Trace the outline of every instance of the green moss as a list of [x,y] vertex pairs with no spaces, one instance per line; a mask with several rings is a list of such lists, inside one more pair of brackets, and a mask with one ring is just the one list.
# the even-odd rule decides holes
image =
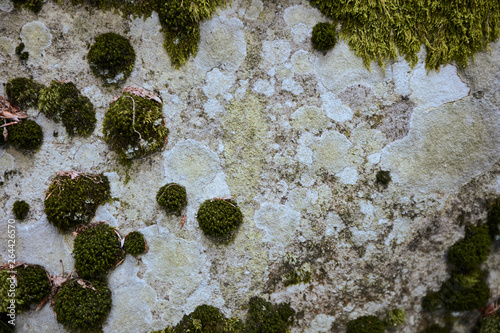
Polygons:
[[500,333],[500,314],[497,313],[496,315],[490,316],[481,321],[479,333]]
[[[36,265],[23,264],[12,270],[15,272],[15,279],[17,286],[15,290],[14,296],[16,308],[16,312],[21,312],[29,309],[32,304],[38,305],[45,298],[49,295],[51,289],[47,273],[42,266]],[[6,269],[0,270],[0,284],[2,287],[1,291],[0,312],[8,312],[7,307],[13,297],[9,297],[9,292],[12,279],[10,271]]]
[[434,324],[421,331],[420,333],[449,333],[451,332],[450,329],[441,327],[441,326]]
[[333,24],[322,22],[316,24],[313,28],[311,42],[312,40],[312,45],[315,50],[322,51],[327,51],[331,49],[335,46],[336,42],[336,34],[335,27]]
[[135,52],[128,39],[115,33],[110,32],[98,36],[89,51],[87,56],[88,62],[95,76],[100,77],[103,81],[105,85],[119,85],[125,82],[132,71],[136,57]]
[[218,7],[226,5],[227,0],[193,0],[189,2],[185,2],[182,0],[175,0],[171,1],[160,1],[158,7],[160,22],[162,25],[165,35],[165,46],[174,67],[180,67],[188,60],[190,55],[195,56],[198,50],[199,32],[199,23],[202,21],[211,17]]
[[73,173],[78,176],[72,178],[72,175],[63,174],[57,175],[49,187],[46,193],[45,203],[45,211],[48,221],[53,224],[61,231],[66,231],[79,225],[88,223],[94,217],[97,207],[110,199],[110,191],[109,182],[106,176],[95,174],[81,174]]
[[143,234],[137,231],[136,231],[129,233],[125,238],[125,239],[123,247],[124,251],[134,256],[137,256],[146,252],[147,248],[145,238]]
[[187,200],[185,187],[178,184],[173,183],[169,183],[161,187],[158,192],[156,196],[157,203],[169,214],[180,215],[187,204]]
[[246,319],[246,328],[245,332],[250,333],[284,333],[288,332],[289,328],[294,323],[296,311],[291,308],[289,304],[273,304],[259,297],[252,297],[249,302],[249,310]]
[[96,121],[95,114],[95,110],[93,105],[88,98],[82,95],[74,83],[70,82],[52,81],[49,87],[42,89],[39,96],[38,104],[40,111],[44,113],[47,117],[57,122],[62,120],[67,132],[70,136],[78,135],[85,136],[91,135],[95,127]]
[[387,314],[384,321],[386,326],[389,327],[394,327],[400,325],[401,325],[405,322],[406,318],[406,314],[404,310],[405,309],[400,308],[389,311]]
[[347,333],[381,333],[385,331],[385,327],[383,322],[377,317],[372,315],[367,316],[363,316],[356,319],[352,320],[347,323]]
[[105,277],[109,269],[113,268],[123,257],[120,240],[114,228],[104,223],[89,227],[75,238],[73,253],[75,260],[75,268],[79,276],[85,279],[101,279]]
[[309,0],[312,5],[318,7],[321,12],[336,23],[341,23],[340,37],[346,40],[357,56],[362,57],[365,65],[368,69],[372,60],[384,67],[386,62],[396,58],[400,55],[404,56],[412,67],[419,61],[417,55],[423,43],[426,48],[426,68],[438,70],[442,66],[454,61],[461,66],[466,66],[470,57],[487,47],[489,43],[496,40],[500,34],[500,5],[499,1],[481,0],[467,0],[459,2],[452,0],[435,1],[431,0],[419,0],[402,2],[398,0],[375,1],[357,0]]
[[23,52],[24,48],[25,48],[25,44],[24,43],[20,43],[15,49],[16,56],[17,54],[19,58],[22,62],[25,62],[29,57],[29,53],[27,52]]
[[13,212],[15,216],[16,219],[20,220],[24,220],[26,217],[30,209],[30,208],[29,204],[24,201],[16,201],[13,206]]
[[290,253],[287,253],[283,260],[285,271],[283,275],[283,281],[285,286],[287,286],[302,283],[308,283],[311,279],[311,275],[312,271],[311,266],[309,262],[299,263],[298,258],[294,255]]
[[20,10],[21,8],[29,10],[34,12],[35,13],[39,13],[43,6],[44,2],[43,0],[13,0],[15,8],[19,9]]
[[430,312],[438,310],[444,308],[444,303],[441,296],[441,292],[437,291],[438,292],[432,292],[432,291],[427,293],[427,295],[423,298],[422,303],[422,307],[425,312]]
[[111,308],[111,292],[103,282],[96,281],[72,280],[63,286],[56,296],[55,299],[54,309],[58,322],[64,325],[67,330],[79,332],[101,332],[100,328],[107,316]]
[[379,170],[376,175],[376,182],[382,185],[387,186],[392,179],[391,174],[390,176],[390,171]]
[[22,150],[31,151],[37,150],[41,145],[43,141],[43,131],[40,125],[38,125],[34,120],[26,119],[15,125],[9,126],[8,131],[8,142],[18,149]]
[[226,241],[230,239],[233,233],[243,220],[243,216],[235,201],[228,199],[221,199],[215,198],[210,200],[206,200],[200,207],[197,214],[197,218],[200,228],[204,233],[206,235],[222,241]]
[[165,126],[162,116],[162,104],[156,101],[142,97],[126,92],[118,99],[111,104],[105,115],[103,123],[103,131],[105,140],[119,156],[122,164],[129,164],[132,159],[144,157],[151,154],[159,151],[164,147],[168,134],[168,130]]
[[487,222],[489,233],[492,239],[493,239],[498,235],[500,234],[500,199],[499,197],[492,205],[489,211],[488,212],[487,218]]
[[481,226],[468,226],[466,229],[464,238],[456,242],[449,250],[447,255],[448,259],[448,262],[454,266],[454,268],[462,272],[467,272],[478,268],[481,263],[486,259],[490,251],[491,238],[489,234],[487,225]]
[[21,77],[8,80],[5,89],[9,102],[13,105],[19,106],[20,108],[25,109],[31,106],[37,106],[40,90],[45,87],[31,79]]
[[441,296],[446,309],[450,311],[469,311],[478,309],[484,306],[490,296],[490,291],[488,286],[485,281],[485,273],[481,271],[475,271],[465,275],[459,274],[455,274],[442,285],[441,290]]

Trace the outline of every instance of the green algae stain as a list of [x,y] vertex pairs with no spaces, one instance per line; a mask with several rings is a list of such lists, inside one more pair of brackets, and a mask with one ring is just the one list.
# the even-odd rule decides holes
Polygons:
[[234,197],[242,195],[246,198],[251,198],[256,194],[262,170],[265,163],[265,149],[269,141],[266,137],[269,131],[269,125],[264,115],[265,105],[263,100],[252,94],[249,93],[239,101],[232,102],[227,108],[222,120],[224,135],[224,150],[223,154],[226,162],[226,172],[228,184]]

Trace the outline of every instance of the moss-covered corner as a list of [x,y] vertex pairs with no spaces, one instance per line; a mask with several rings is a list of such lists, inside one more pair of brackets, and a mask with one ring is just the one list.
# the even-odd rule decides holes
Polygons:
[[230,240],[238,226],[243,222],[243,216],[236,202],[230,199],[216,198],[207,200],[201,204],[197,214],[197,218],[200,228],[206,236],[209,236],[218,241],[225,242]]
[[45,88],[45,86],[36,82],[32,79],[24,78],[20,77],[8,80],[5,89],[9,102],[13,105],[19,106],[20,108],[25,109],[31,106],[37,106],[38,102],[38,97],[41,89]]
[[90,136],[94,130],[96,122],[95,111],[94,106],[87,97],[82,95],[74,83],[67,81],[52,81],[49,87],[44,88],[40,90],[38,102],[38,106],[41,112],[45,114],[48,118],[52,119],[57,122],[61,121],[65,127],[67,132],[71,136],[77,135],[84,136]]
[[156,196],[157,203],[165,210],[167,214],[173,214],[179,216],[187,205],[187,200],[186,191],[185,187],[175,183],[168,183],[160,188]]
[[80,277],[86,279],[102,279],[106,277],[107,272],[123,259],[124,254],[121,248],[121,242],[114,228],[103,222],[86,229],[77,236],[74,243],[73,255],[75,259],[75,269]]
[[67,330],[73,332],[100,332],[100,328],[107,316],[111,308],[111,292],[103,282],[97,281],[90,281],[78,279],[79,280],[71,280],[62,287],[55,297],[54,309],[58,322],[64,325]]
[[128,253],[134,256],[138,256],[139,255],[147,252],[148,248],[148,247],[147,243],[143,234],[137,231],[135,231],[126,235],[123,246],[123,250],[127,253]]
[[67,231],[81,224],[86,224],[94,217],[97,207],[110,199],[110,191],[109,182],[106,176],[97,174],[77,173],[73,171],[71,172],[62,172],[57,174],[46,192],[45,205],[45,211],[48,221],[57,227],[60,231]]
[[12,270],[15,272],[13,280],[10,269],[0,269],[0,281],[1,291],[0,312],[9,312],[7,308],[9,306],[12,296],[9,297],[9,289],[13,281],[16,286],[14,296],[16,308],[16,312],[21,312],[29,309],[32,304],[38,305],[40,303],[49,295],[51,289],[49,279],[46,271],[41,265],[21,264],[16,267]]
[[324,15],[341,24],[339,36],[346,40],[357,56],[362,57],[365,65],[368,69],[372,60],[377,62],[383,69],[387,61],[395,59],[400,55],[404,56],[410,65],[414,66],[418,60],[417,54],[423,44],[426,48],[426,69],[438,70],[441,66],[454,62],[461,66],[467,66],[470,57],[482,50],[499,37],[500,33],[500,5],[499,1],[481,0],[469,0],[458,3],[452,0],[433,1],[421,0],[401,2],[397,0],[375,1],[328,0],[310,0],[311,4],[319,9]]
[[14,214],[16,219],[20,220],[24,220],[27,216],[29,212],[30,208],[29,204],[24,201],[16,201],[13,206],[13,212]]
[[87,59],[90,67],[95,76],[100,77],[103,81],[105,85],[113,85],[118,86],[126,81],[133,69],[136,57],[135,52],[128,39],[115,33],[109,32],[98,36],[88,52]]
[[347,333],[383,333],[385,330],[385,326],[383,322],[378,317],[371,315],[359,317],[354,320],[349,321],[347,324]]
[[119,156],[121,162],[125,165],[130,165],[131,160],[147,156],[163,149],[166,143],[168,136],[168,129],[166,128],[162,114],[162,104],[158,101],[147,97],[142,97],[130,92],[125,92],[123,95],[111,104],[104,117],[103,126],[104,139],[113,149]]
[[313,28],[311,40],[314,49],[320,51],[327,51],[333,48],[337,42],[336,37],[336,30],[334,25],[330,23],[321,22],[316,24]]
[[43,142],[44,135],[41,126],[37,124],[34,120],[26,119],[15,125],[9,126],[8,131],[8,135],[7,142],[16,148],[20,150],[27,151],[35,151],[40,148]]
[[251,297],[249,304],[249,310],[246,319],[246,333],[259,333],[263,332],[270,333],[284,333],[288,332],[290,327],[295,322],[295,311],[288,303],[273,304],[259,297]]
[[485,261],[490,252],[491,239],[489,234],[488,225],[476,226],[471,225],[466,228],[465,237],[454,244],[449,250],[447,256],[448,262],[453,265],[453,268],[457,270],[465,273],[479,268],[480,264]]

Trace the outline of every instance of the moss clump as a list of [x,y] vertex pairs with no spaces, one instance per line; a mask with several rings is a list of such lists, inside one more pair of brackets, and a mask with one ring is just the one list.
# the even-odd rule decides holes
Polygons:
[[448,328],[444,328],[438,325],[434,324],[421,331],[420,333],[450,333],[450,329]]
[[382,333],[386,330],[384,324],[378,317],[371,315],[367,316],[363,316],[356,319],[352,320],[347,323],[347,333]]
[[311,42],[312,40],[312,45],[315,50],[322,51],[327,51],[331,49],[335,46],[336,42],[336,35],[335,26],[329,23],[321,22],[316,24],[313,28]]
[[290,253],[287,253],[283,260],[285,271],[283,275],[283,281],[285,286],[287,286],[302,283],[308,283],[311,279],[311,275],[312,271],[310,263],[306,262],[301,264],[296,256]]
[[99,332],[102,324],[105,320],[111,308],[111,292],[103,282],[95,281],[71,280],[63,286],[56,296],[55,299],[54,309],[58,322],[64,325],[69,331],[84,332]]
[[186,63],[190,55],[195,56],[198,50],[199,32],[199,23],[202,21],[211,17],[218,7],[226,5],[227,0],[194,0],[188,3],[181,0],[174,0],[172,1],[160,1],[158,9],[160,21],[165,33],[165,47],[171,60],[172,65],[177,68]]
[[498,314],[494,315],[488,317],[481,321],[479,333],[500,333],[500,314],[496,313]]
[[500,199],[499,197],[492,205],[489,211],[488,212],[487,218],[487,222],[489,233],[492,239],[493,239],[498,235],[500,234]]
[[24,48],[25,48],[25,44],[24,43],[20,43],[15,49],[15,52],[17,56],[18,56],[21,61],[21,62],[25,62],[29,57],[29,53],[27,52],[23,52]]
[[[31,304],[38,304],[49,295],[51,288],[47,273],[42,266],[36,265],[23,264],[13,269],[15,275],[15,279],[17,286],[15,289],[15,300],[16,312],[21,312],[29,309]],[[11,297],[9,297],[9,291],[12,280],[10,271],[6,269],[2,269],[0,272],[0,286],[2,286],[1,293],[0,312],[8,312],[7,306],[9,305]]]
[[384,186],[387,186],[392,179],[391,174],[390,176],[390,171],[379,170],[376,175],[376,182]]
[[386,62],[402,54],[412,67],[417,63],[418,59],[417,55],[423,43],[426,48],[426,68],[438,70],[442,66],[454,61],[461,66],[466,66],[470,57],[487,46],[498,38],[500,34],[500,5],[499,1],[483,0],[467,0],[458,2],[454,0],[433,1],[429,0],[402,1],[396,0],[377,1],[355,0],[310,0],[311,4],[336,23],[341,23],[340,37],[346,40],[357,56],[362,57],[365,65],[368,69],[372,60],[384,67]]
[[20,220],[24,220],[26,217],[30,209],[30,208],[29,204],[24,201],[16,201],[13,206],[13,212],[15,216],[16,219]]
[[78,235],[75,239],[73,253],[75,260],[75,267],[79,276],[85,279],[89,279],[104,278],[109,269],[113,268],[123,257],[123,252],[121,248],[120,240],[114,229],[105,223],[101,223],[87,229]]
[[156,199],[159,205],[169,214],[180,215],[187,204],[187,200],[185,187],[178,184],[173,183],[169,183],[161,187],[156,195]]
[[43,0],[14,0],[14,5],[19,11],[21,8],[26,9],[32,11],[35,13],[39,13],[43,6],[44,2]]
[[447,257],[450,264],[454,265],[454,268],[462,272],[467,272],[478,268],[481,263],[489,256],[491,240],[489,233],[487,224],[482,226],[468,226],[466,229],[464,238],[458,241],[449,249]]
[[154,100],[138,96],[127,92],[111,104],[104,117],[103,126],[104,139],[119,155],[120,159],[123,164],[129,164],[132,159],[144,157],[151,154],[159,151],[164,147],[168,134],[168,130],[165,126],[162,116],[162,104]]
[[71,136],[77,135],[86,136],[91,135],[94,130],[96,122],[95,114],[95,110],[93,105],[88,98],[82,95],[74,83],[65,81],[52,81],[49,87],[42,89],[39,96],[38,104],[40,111],[44,113],[47,117],[57,122],[61,121],[65,127],[67,132]]
[[97,207],[110,199],[110,191],[109,182],[106,176],[95,174],[79,174],[75,172],[70,172],[73,174],[61,173],[55,177],[48,189],[44,203],[48,221],[53,224],[61,231],[66,231],[79,225],[88,223],[94,217]]
[[31,151],[37,150],[43,142],[43,131],[40,125],[38,125],[35,121],[28,119],[29,120],[24,120],[19,123],[15,125],[9,126],[8,133],[8,142],[18,149],[22,150]]
[[223,240],[229,239],[238,226],[243,222],[243,216],[236,202],[232,200],[215,198],[216,199],[206,200],[200,207],[197,214],[197,219],[200,227],[205,235]]
[[275,304],[270,303],[259,297],[251,297],[249,304],[249,309],[246,322],[246,333],[285,333],[289,331],[289,327],[294,323],[296,312],[287,303]]
[[129,233],[125,238],[123,248],[125,252],[130,254],[134,256],[137,256],[146,252],[147,250],[147,246],[144,235],[137,231],[136,231]]
[[89,51],[87,56],[88,62],[95,76],[100,77],[103,81],[105,85],[118,85],[124,83],[132,71],[136,57],[135,52],[128,39],[115,33],[110,32],[98,36]]
[[405,309],[400,308],[389,311],[387,314],[384,321],[386,326],[389,327],[394,327],[400,325],[404,323],[406,319],[406,314],[404,310]]
[[13,105],[19,106],[23,109],[32,106],[37,106],[38,102],[39,91],[45,87],[31,79],[25,78],[15,78],[8,80],[5,89],[9,102]]

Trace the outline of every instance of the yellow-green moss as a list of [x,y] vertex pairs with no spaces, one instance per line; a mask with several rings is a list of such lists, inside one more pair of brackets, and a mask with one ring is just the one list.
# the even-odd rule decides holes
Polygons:
[[30,208],[29,204],[24,201],[16,201],[13,206],[13,212],[15,216],[16,219],[20,220],[24,220],[26,217],[30,209]]
[[97,281],[77,280],[71,280],[62,287],[55,297],[54,311],[58,322],[64,325],[66,329],[72,332],[101,332],[100,328],[107,316],[111,308],[111,292],[108,288],[105,283]]
[[39,93],[42,88],[46,88],[43,85],[38,83],[31,79],[19,77],[8,80],[8,81],[5,87],[5,91],[8,99],[11,104],[18,106],[23,109],[32,106],[37,106]]
[[166,138],[168,137],[168,130],[165,126],[162,114],[162,104],[154,100],[145,98],[127,92],[111,104],[104,117],[103,126],[104,139],[113,149],[119,155],[120,159],[123,164],[130,164],[132,159],[144,157],[151,154],[159,151],[164,147]]
[[95,76],[100,77],[103,81],[105,85],[113,85],[117,86],[125,82],[132,71],[136,57],[135,52],[128,39],[115,33],[110,32],[98,36],[88,52],[87,59],[90,66]]
[[115,267],[118,262],[122,259],[124,254],[121,248],[120,240],[114,228],[104,223],[100,223],[85,230],[76,237],[74,244],[73,255],[75,259],[75,268],[79,276],[85,279],[103,279],[111,268]]
[[387,314],[384,321],[386,326],[391,328],[397,326],[401,325],[405,322],[406,318],[406,314],[404,310],[404,309],[399,308],[389,311]]
[[207,200],[201,204],[197,214],[197,218],[200,228],[205,235],[209,236],[218,241],[225,242],[230,240],[234,232],[243,220],[243,216],[236,202],[230,199],[223,199],[213,198],[215,199]]
[[109,182],[106,176],[95,174],[80,174],[74,178],[70,175],[57,175],[49,187],[46,193],[45,204],[45,211],[48,221],[56,226],[59,230],[64,231],[74,228],[81,224],[86,224],[94,217],[97,207],[110,199],[110,191]]
[[125,240],[123,245],[123,249],[125,252],[130,254],[134,256],[137,256],[146,252],[147,248],[146,247],[147,242],[146,244],[145,238],[143,234],[137,231],[134,231],[125,236]]
[[180,215],[187,204],[187,199],[185,187],[178,184],[173,183],[169,183],[161,187],[157,193],[156,198],[158,204],[169,214]]
[[94,106],[87,97],[82,95],[74,83],[65,81],[52,81],[49,87],[41,89],[38,101],[38,106],[41,112],[45,114],[48,118],[52,119],[57,122],[62,120],[67,132],[70,136],[78,135],[85,136],[91,135],[95,127],[96,121]]
[[418,0],[410,1],[388,0],[310,0],[311,4],[316,7],[326,16],[341,24],[340,37],[346,40],[357,56],[362,57],[365,65],[368,69],[372,60],[377,62],[383,69],[387,61],[397,58],[400,53],[413,67],[418,61],[417,53],[423,44],[427,49],[426,62],[426,69],[438,69],[442,66],[454,61],[461,66],[466,66],[471,56],[487,47],[489,43],[496,40],[500,34],[500,2],[488,0],[467,0],[458,2],[454,0]]

